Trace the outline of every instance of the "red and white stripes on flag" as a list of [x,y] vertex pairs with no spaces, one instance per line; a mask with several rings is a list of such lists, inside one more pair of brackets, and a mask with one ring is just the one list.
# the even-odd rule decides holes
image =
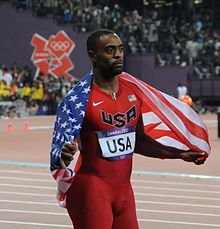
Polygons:
[[66,193],[69,188],[71,185],[75,177],[75,175],[79,168],[81,164],[81,156],[79,151],[78,150],[74,156],[74,159],[73,159],[68,167],[66,167],[63,163],[61,168],[51,171],[53,177],[56,181],[58,186],[57,190],[57,194],[56,196],[60,206],[62,207],[66,207]]
[[161,92],[132,76],[128,74],[124,73],[121,77],[126,80],[136,85],[139,89],[139,94],[143,101],[143,105],[142,110],[143,120],[145,128],[145,132],[150,135],[155,139],[160,142],[166,145],[172,145],[173,147],[182,148],[182,149],[186,147],[194,151],[201,152],[206,152],[206,158],[209,154],[211,149],[210,148],[207,129],[204,123],[196,112],[191,108],[183,102],[173,97]]

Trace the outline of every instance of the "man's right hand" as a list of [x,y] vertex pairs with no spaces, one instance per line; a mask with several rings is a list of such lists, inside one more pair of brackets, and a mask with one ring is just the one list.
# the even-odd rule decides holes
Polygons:
[[73,159],[74,156],[77,151],[78,148],[76,143],[72,142],[73,143],[65,143],[62,149],[61,154],[61,158],[65,164],[67,167]]

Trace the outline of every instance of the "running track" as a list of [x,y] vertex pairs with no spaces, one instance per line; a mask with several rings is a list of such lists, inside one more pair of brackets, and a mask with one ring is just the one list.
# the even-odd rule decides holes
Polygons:
[[[219,151],[220,145],[220,141],[217,136],[217,118],[215,114],[202,116],[205,121],[209,130],[212,149],[212,153],[205,165],[199,166],[186,162],[175,160],[164,160],[147,158],[137,155],[134,158],[134,166],[132,180],[135,193],[140,229],[203,229],[220,228],[220,183],[219,166],[220,156]],[[71,223],[66,213],[65,209],[59,207],[55,199],[56,191],[56,185],[51,176],[48,167],[49,153],[54,117],[47,117],[35,117],[27,119],[0,120],[0,228],[5,229],[29,229],[72,228]],[[32,129],[28,131],[24,130],[26,120]],[[7,131],[8,126],[11,121],[13,129],[11,132]]]

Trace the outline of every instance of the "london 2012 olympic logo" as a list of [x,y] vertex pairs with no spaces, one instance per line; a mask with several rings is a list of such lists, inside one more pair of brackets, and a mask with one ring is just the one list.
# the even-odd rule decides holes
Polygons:
[[63,76],[67,78],[73,78],[73,76],[67,72],[74,68],[74,65],[69,57],[75,46],[75,44],[64,31],[60,31],[55,35],[51,35],[49,39],[48,40],[38,34],[34,34],[33,39],[32,37],[31,45],[35,47],[31,59],[36,67],[37,67],[37,72],[41,72],[47,75],[52,75],[56,77],[60,77]]

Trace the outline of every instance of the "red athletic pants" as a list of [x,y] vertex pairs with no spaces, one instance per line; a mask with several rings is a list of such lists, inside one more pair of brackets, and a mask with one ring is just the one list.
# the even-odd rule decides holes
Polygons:
[[109,183],[99,177],[91,175],[81,174],[77,174],[72,184],[67,193],[67,198],[66,200],[68,213],[73,223],[74,229],[138,229],[138,226],[136,213],[134,196],[132,188],[130,182],[126,184],[115,184]]

